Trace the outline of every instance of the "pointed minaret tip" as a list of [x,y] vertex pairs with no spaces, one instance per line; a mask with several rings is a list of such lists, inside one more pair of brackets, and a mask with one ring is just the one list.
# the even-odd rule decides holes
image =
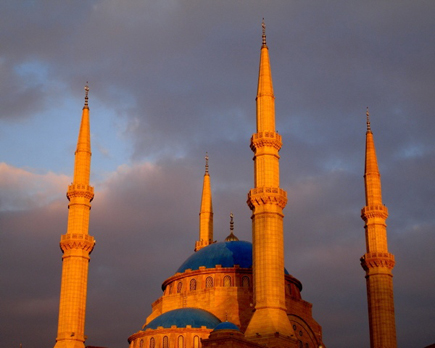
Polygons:
[[367,121],[366,119],[367,127],[367,132],[371,132],[370,119],[369,108],[367,107],[366,113]]
[[264,17],[262,20],[262,45],[263,47],[267,47],[266,40],[266,26],[264,21]]
[[206,152],[205,161],[206,159],[205,168],[205,175],[209,175],[209,162],[208,164],[209,159],[208,152]]
[[88,85],[88,81],[87,80],[85,87],[84,86],[85,93],[85,97],[84,110],[86,107],[86,109],[90,108],[88,106],[88,96],[89,90],[90,90]]

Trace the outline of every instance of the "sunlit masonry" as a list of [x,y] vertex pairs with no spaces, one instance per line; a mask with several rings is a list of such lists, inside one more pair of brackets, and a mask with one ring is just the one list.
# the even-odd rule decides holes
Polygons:
[[[234,233],[234,221],[231,213],[228,238],[221,242],[215,242],[213,235],[213,213],[211,183],[207,155],[199,217],[199,234],[194,246],[194,253],[180,266],[175,274],[162,283],[163,295],[152,303],[152,311],[141,327],[131,329],[133,333],[128,339],[129,348],[177,348],[246,347],[325,348],[321,327],[312,316],[312,304],[301,298],[302,284],[285,269],[284,254],[283,210],[287,202],[287,192],[280,188],[279,163],[282,140],[275,128],[275,102],[264,22],[256,103],[256,133],[251,136],[250,146],[254,154],[254,187],[248,192],[247,203],[252,212],[252,242],[240,241]],[[55,348],[84,348],[87,282],[89,261],[95,242],[88,230],[91,204],[94,194],[89,182],[91,158],[90,127],[88,100],[89,87],[85,86],[85,100],[75,156],[74,179],[67,192],[69,213],[67,233],[61,236],[60,244],[63,256],[58,329]],[[394,309],[392,275],[394,256],[388,251],[386,225],[389,210],[382,204],[381,184],[369,115],[367,110],[366,151],[364,176],[366,200],[361,216],[365,223],[366,252],[361,258],[361,264],[366,273],[367,294],[371,348],[397,348]]]

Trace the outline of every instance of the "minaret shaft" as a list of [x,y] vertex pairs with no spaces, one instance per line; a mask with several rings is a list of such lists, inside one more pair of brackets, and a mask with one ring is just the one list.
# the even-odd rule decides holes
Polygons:
[[210,176],[208,170],[208,154],[206,157],[206,171],[204,175],[203,184],[200,212],[199,215],[199,240],[195,244],[195,252],[213,243],[213,218],[212,195],[211,189]]
[[[366,204],[361,213],[362,218],[365,222],[366,249],[366,253],[361,259],[361,264],[366,273],[366,280],[369,318],[370,338],[371,348],[397,348],[395,322],[392,272],[395,263],[394,256],[388,252],[387,239],[386,220],[388,216],[388,209],[382,204],[381,183],[372,131],[368,128],[366,136],[366,152],[364,182],[365,182]],[[368,119],[368,127],[371,126]]]
[[87,103],[87,92],[85,106],[83,110],[81,123],[75,156],[75,164],[73,182],[68,188],[67,195],[70,202],[69,206],[67,233],[61,236],[60,246],[63,253],[62,262],[62,272],[59,314],[58,331],[55,348],[83,348],[85,339],[85,322],[88,268],[90,256],[95,244],[94,238],[88,234],[91,203],[94,195],[93,188],[89,184],[91,156],[89,110]]
[[[285,297],[284,264],[283,209],[287,202],[286,192],[279,187],[279,157],[278,153],[282,144],[281,136],[275,131],[275,113],[274,98],[268,48],[265,42],[264,23],[263,24],[263,45],[261,49],[257,96],[256,100],[257,110],[256,116],[257,132],[251,138],[251,148],[254,153],[254,182],[255,188],[248,193],[248,204],[252,212],[253,258],[253,275],[255,311],[245,333],[246,337],[260,342],[266,339],[294,338],[294,332],[286,313]],[[287,342],[278,344],[285,346],[291,343]]]

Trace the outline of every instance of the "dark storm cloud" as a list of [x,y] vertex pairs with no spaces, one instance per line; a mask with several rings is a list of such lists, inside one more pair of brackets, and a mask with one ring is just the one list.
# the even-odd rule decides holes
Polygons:
[[[367,3],[340,1],[209,2],[197,1],[103,1],[82,2],[3,2],[1,7],[0,56],[0,118],[28,117],[49,107],[47,102],[80,93],[76,87],[89,79],[94,97],[128,123],[123,136],[132,142],[131,165],[122,165],[103,182],[96,184],[96,196],[91,214],[91,233],[97,241],[90,268],[86,332],[91,344],[125,348],[127,337],[139,329],[150,312],[150,305],[160,294],[160,285],[192,251],[197,232],[199,203],[205,151],[210,153],[216,239],[221,240],[229,233],[229,212],[235,212],[236,236],[250,240],[250,212],[246,205],[246,192],[253,186],[252,159],[248,138],[255,130],[255,97],[261,35],[260,20],[265,16],[275,92],[277,128],[285,141],[281,154],[281,186],[288,191],[285,224],[287,269],[304,284],[303,297],[313,303],[313,315],[323,327],[325,343],[332,347],[368,347],[368,332],[364,273],[358,259],[365,252],[363,222],[358,215],[365,202],[363,189],[365,109],[369,105],[382,178],[384,203],[389,207],[388,234],[390,251],[397,256],[394,279],[399,346],[424,346],[434,342],[429,329],[435,325],[430,305],[433,301],[434,223],[434,99],[435,7],[431,1],[410,2],[406,1]],[[66,226],[66,200],[35,199],[18,188],[12,198],[3,186],[2,202],[15,202],[24,210],[1,212],[2,299],[1,346],[42,347],[55,342],[61,263],[58,241]]]

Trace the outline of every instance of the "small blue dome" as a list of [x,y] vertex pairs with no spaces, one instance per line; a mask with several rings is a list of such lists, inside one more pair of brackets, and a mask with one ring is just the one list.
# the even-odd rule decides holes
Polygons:
[[194,270],[198,270],[201,265],[207,268],[214,268],[218,265],[220,265],[224,268],[234,267],[234,265],[238,265],[242,268],[252,268],[252,244],[245,241],[231,241],[229,242],[221,242],[212,244],[196,252],[187,259],[179,268],[177,272],[182,273],[189,269]]
[[149,324],[145,326],[143,330],[150,329],[157,329],[158,327],[169,328],[174,325],[179,328],[184,328],[188,325],[191,325],[192,328],[201,328],[203,325],[209,329],[214,329],[221,321],[215,316],[209,312],[205,310],[196,308],[182,308],[169,311],[159,316],[152,320]]
[[[229,241],[223,242],[215,243],[201,249],[193,254],[178,268],[177,273],[184,273],[187,269],[198,270],[200,266],[204,266],[206,268],[214,268],[218,265],[220,265],[224,268],[230,268],[238,265],[242,268],[252,268],[252,243],[244,241]],[[285,274],[289,274],[285,268],[284,270]]]
[[214,332],[220,330],[235,330],[240,331],[239,327],[233,323],[229,322],[223,322],[221,323],[215,327]]

